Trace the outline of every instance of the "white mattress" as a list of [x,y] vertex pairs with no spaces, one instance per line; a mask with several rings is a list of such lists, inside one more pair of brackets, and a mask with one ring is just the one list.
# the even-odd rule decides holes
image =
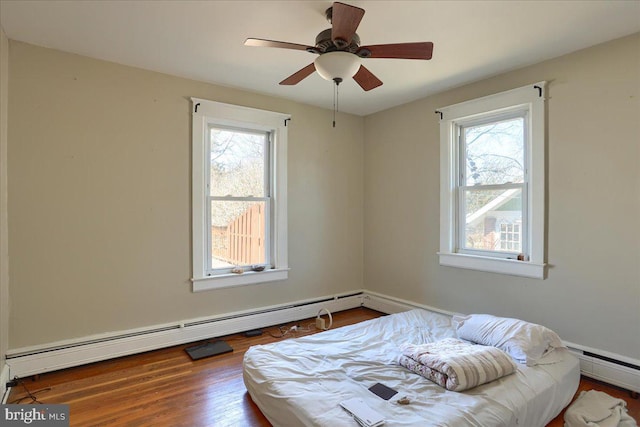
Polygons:
[[[358,426],[355,420],[338,405],[341,401],[356,397],[363,399],[367,405],[385,416],[387,426],[483,426],[544,426],[559,414],[564,407],[569,404],[578,387],[580,374],[578,358],[565,351],[561,362],[533,367],[519,365],[516,373],[490,383],[462,392],[449,391],[397,364],[400,344],[432,342],[445,337],[456,337],[450,317],[423,310],[412,310],[313,335],[250,348],[244,356],[244,382],[253,400],[272,424],[279,427],[296,426]],[[378,382],[398,390],[398,394],[386,401],[371,393],[368,388]],[[412,402],[408,405],[399,405],[396,400],[407,395]]]

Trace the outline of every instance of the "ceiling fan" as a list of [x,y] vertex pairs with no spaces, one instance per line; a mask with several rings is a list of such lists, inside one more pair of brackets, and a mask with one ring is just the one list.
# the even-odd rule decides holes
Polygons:
[[356,32],[366,10],[339,2],[334,2],[332,6],[326,10],[326,18],[331,23],[332,27],[319,33],[316,38],[315,46],[253,38],[248,38],[245,42],[245,46],[271,47],[306,51],[318,55],[314,62],[281,81],[279,85],[295,85],[316,71],[326,80],[334,81],[336,85],[340,84],[344,79],[352,77],[366,92],[383,84],[377,77],[361,64],[361,59],[372,58],[413,59],[428,60],[432,58],[433,42],[406,43],[360,46],[360,39]]

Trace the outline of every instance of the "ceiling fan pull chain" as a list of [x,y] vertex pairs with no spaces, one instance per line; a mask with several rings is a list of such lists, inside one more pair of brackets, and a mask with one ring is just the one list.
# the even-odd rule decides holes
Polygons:
[[333,127],[336,127],[336,110],[339,108],[335,105],[337,105],[338,91],[338,83],[336,83],[334,88],[333,89]]
[[334,107],[333,112],[333,126],[335,129],[336,125],[336,113],[338,112],[339,98],[339,85],[342,81],[342,79],[340,78],[336,78],[332,80],[335,82],[333,106]]
[[339,84],[342,80],[340,78],[340,81],[336,81],[336,113],[339,112]]

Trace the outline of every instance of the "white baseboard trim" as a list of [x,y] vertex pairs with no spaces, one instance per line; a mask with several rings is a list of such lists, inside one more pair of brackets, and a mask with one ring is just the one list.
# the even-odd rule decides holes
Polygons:
[[410,301],[401,299],[370,291],[364,291],[363,302],[363,306],[378,311],[389,314],[396,313],[418,308],[446,315],[452,316],[460,313],[451,312],[431,306],[420,304]]
[[332,313],[362,306],[362,291],[355,291],[351,293],[262,308],[251,311],[236,312],[209,318],[194,319],[171,325],[159,325],[146,330],[140,329],[125,331],[108,336],[102,335],[87,337],[81,340],[63,341],[43,346],[9,350],[6,363],[10,367],[12,375],[21,377],[53,371],[109,359],[212,338],[299,320],[316,316],[321,308],[328,308]]
[[6,386],[7,383],[10,379],[10,373],[8,364],[3,364],[0,373],[0,396],[2,396],[2,400],[0,403],[5,404],[8,398],[9,393],[7,392],[8,390]]

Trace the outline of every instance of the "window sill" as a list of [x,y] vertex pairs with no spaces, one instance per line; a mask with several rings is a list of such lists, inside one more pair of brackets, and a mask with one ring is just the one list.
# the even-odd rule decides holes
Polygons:
[[540,279],[546,279],[546,264],[535,263],[528,261],[522,261],[463,254],[438,252],[440,265],[452,267],[518,276]]
[[192,278],[193,288],[193,292],[198,292],[202,291],[255,284],[274,281],[284,280],[288,278],[288,268],[283,268],[279,269],[272,269],[259,272],[255,272],[251,271],[240,274],[225,274],[216,276],[212,276],[200,278]]

